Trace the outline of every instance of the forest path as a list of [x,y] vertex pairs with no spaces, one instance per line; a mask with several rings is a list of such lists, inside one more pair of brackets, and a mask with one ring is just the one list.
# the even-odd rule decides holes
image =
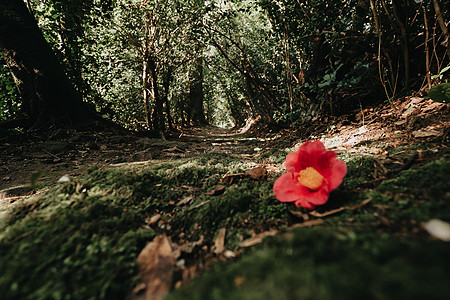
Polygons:
[[234,130],[220,128],[212,126],[203,126],[205,127],[183,129],[180,134],[174,135],[164,140],[157,138],[151,138],[144,135],[124,134],[119,134],[112,132],[101,132],[66,130],[58,130],[44,134],[36,134],[30,133],[11,136],[0,140],[0,195],[7,196],[23,196],[30,195],[36,187],[54,183],[64,175],[76,176],[82,173],[91,166],[106,167],[111,165],[124,164],[142,161],[167,161],[211,153],[233,154],[245,159],[253,159],[267,142],[263,139],[243,134]]
[[204,127],[185,129],[179,138],[180,142],[185,143],[186,147],[192,151],[208,153],[214,152],[221,153],[238,155],[244,158],[253,159],[257,156],[258,152],[262,150],[267,143],[266,139],[248,134],[243,133],[239,131],[231,129],[227,129],[211,126],[206,126]]

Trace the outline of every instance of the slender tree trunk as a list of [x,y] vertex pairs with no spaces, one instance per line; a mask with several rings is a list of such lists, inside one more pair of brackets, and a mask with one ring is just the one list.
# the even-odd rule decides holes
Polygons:
[[143,95],[143,102],[145,114],[145,120],[147,128],[151,128],[152,127],[150,110],[149,106],[150,92],[149,73],[150,73],[148,61],[148,54],[146,48],[144,51],[142,75]]
[[22,98],[22,109],[24,113],[30,120],[33,127],[45,127],[53,124],[68,125],[85,121],[93,118],[93,114],[87,112],[80,96],[71,84],[51,48],[45,40],[34,19],[30,14],[23,0],[0,0],[0,48],[9,67]]
[[440,5],[438,0],[433,0],[433,3],[436,15],[436,18],[442,31],[444,35],[444,40],[446,40],[447,45],[447,54],[450,59],[450,38],[449,31],[445,24],[446,23],[443,17],[443,15],[441,11]]
[[152,98],[153,106],[152,117],[153,129],[160,132],[164,131],[165,127],[163,116],[163,105],[162,100],[160,96],[158,85],[158,76],[156,68],[156,61],[151,57],[149,61],[150,79],[150,94]]
[[190,113],[190,119],[194,125],[203,125],[207,124],[206,119],[204,113],[204,108],[203,104],[204,100],[203,87],[203,58],[199,46],[197,49],[197,53],[199,53],[199,57],[194,61],[194,69],[192,73],[191,80],[189,95]]
[[400,37],[400,41],[402,49],[403,55],[405,78],[405,88],[408,88],[409,84],[409,57],[408,42],[406,28],[405,24],[402,21],[399,16],[397,12],[397,8],[396,1],[392,1],[394,16],[398,26],[399,26],[401,35]]
[[428,88],[429,90],[432,86],[431,76],[430,67],[430,59],[428,43],[429,36],[429,32],[427,15],[425,7],[423,9],[424,20],[425,30],[425,39],[424,43],[425,49],[425,56],[426,72],[426,76]]
[[173,131],[173,120],[171,116],[170,109],[169,98],[170,84],[172,80],[172,68],[169,66],[163,80],[163,95],[162,100],[167,118],[168,128]]

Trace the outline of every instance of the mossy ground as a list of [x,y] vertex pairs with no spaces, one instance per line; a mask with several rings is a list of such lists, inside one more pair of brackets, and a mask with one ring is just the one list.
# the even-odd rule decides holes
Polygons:
[[[16,204],[2,214],[0,240],[0,289],[3,299],[124,299],[137,282],[136,257],[145,245],[160,233],[165,233],[178,245],[203,239],[203,247],[182,255],[187,267],[215,256],[211,250],[219,228],[227,228],[225,247],[241,254],[236,260],[212,264],[192,282],[172,292],[168,299],[425,299],[448,299],[450,295],[447,285],[450,279],[449,244],[431,239],[419,224],[432,218],[450,221],[448,172],[450,168],[449,156],[425,152],[422,161],[402,170],[397,170],[398,164],[386,165],[392,173],[385,174],[376,159],[365,155],[341,155],[348,165],[348,174],[342,186],[331,194],[329,202],[316,211],[322,213],[345,206],[351,207],[371,198],[370,203],[353,210],[349,209],[325,217],[322,225],[313,228],[289,229],[291,225],[304,221],[289,211],[297,208],[277,201],[272,192],[272,185],[278,174],[270,174],[266,180],[238,179],[232,184],[220,181],[225,175],[240,173],[254,166],[256,162],[225,154],[210,154],[168,161],[109,168],[91,168],[83,175],[76,177],[70,182],[59,184],[48,191]],[[237,244],[254,234],[272,229],[281,230],[279,235],[249,249],[240,249]],[[259,157],[261,163],[281,164],[286,154],[284,150],[273,150]],[[411,156],[408,149],[392,153],[406,160]],[[159,214],[160,220],[151,224],[148,219]],[[221,192],[211,193],[219,185],[225,185]]]

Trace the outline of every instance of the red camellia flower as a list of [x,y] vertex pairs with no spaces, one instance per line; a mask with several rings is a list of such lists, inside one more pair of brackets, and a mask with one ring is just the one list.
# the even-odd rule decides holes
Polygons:
[[337,155],[335,152],[326,150],[324,145],[319,141],[310,142],[309,141],[300,146],[296,152],[289,154],[286,158],[286,167],[287,173],[278,178],[275,182],[273,188],[274,193],[277,199],[282,202],[294,202],[296,206],[301,206],[308,209],[312,209],[316,206],[326,204],[330,192],[338,187],[342,182],[347,172],[347,166],[343,161],[336,159]]

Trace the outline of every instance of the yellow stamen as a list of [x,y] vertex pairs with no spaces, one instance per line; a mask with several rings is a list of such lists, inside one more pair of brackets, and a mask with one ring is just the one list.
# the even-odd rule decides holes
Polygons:
[[307,167],[307,168],[301,171],[300,171],[298,179],[299,183],[304,186],[312,190],[316,190],[320,188],[322,185],[323,181],[323,177],[317,170],[312,167]]

